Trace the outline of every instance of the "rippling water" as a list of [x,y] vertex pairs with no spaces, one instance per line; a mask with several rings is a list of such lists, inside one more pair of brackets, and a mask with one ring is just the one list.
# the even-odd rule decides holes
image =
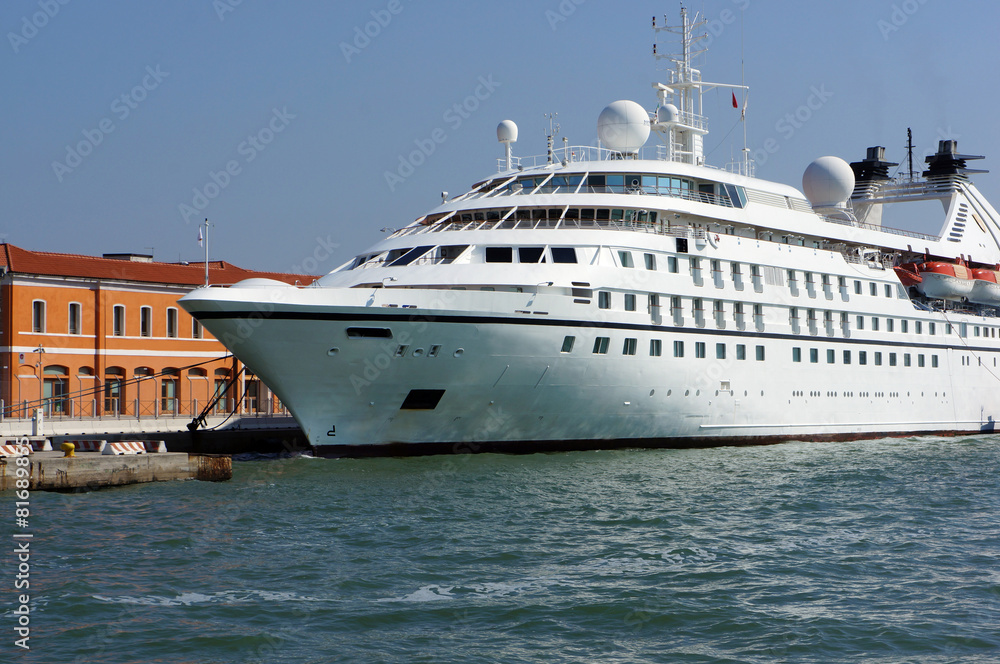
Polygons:
[[5,557],[2,652],[23,662],[998,662],[1000,654],[1000,437],[945,439],[930,438],[738,448],[588,452],[515,456],[485,455],[363,460],[263,459],[238,462],[231,483],[172,482],[68,495],[32,494],[32,650],[20,655],[12,645],[12,557]]

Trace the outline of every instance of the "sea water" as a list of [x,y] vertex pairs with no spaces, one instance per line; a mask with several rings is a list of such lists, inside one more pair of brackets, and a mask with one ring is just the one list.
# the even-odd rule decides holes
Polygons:
[[[683,450],[624,450],[522,455],[468,455],[366,459],[260,458],[235,462],[232,482],[165,482],[74,494],[31,493],[30,651],[15,645],[17,555],[3,556],[0,662],[105,662],[999,662],[1000,650],[1000,436],[981,436]],[[6,492],[9,551],[13,546],[15,495]]]

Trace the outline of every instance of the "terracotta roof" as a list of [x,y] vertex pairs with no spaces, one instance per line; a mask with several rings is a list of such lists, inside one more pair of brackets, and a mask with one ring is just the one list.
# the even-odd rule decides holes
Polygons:
[[[0,266],[13,273],[23,274],[115,280],[190,286],[204,285],[205,275],[204,262],[195,262],[187,265],[171,263],[134,261],[81,255],[28,250],[3,242],[0,246]],[[293,284],[305,285],[315,280],[317,276],[247,270],[224,261],[209,261],[209,278],[212,285],[230,285],[247,278],[269,278]]]

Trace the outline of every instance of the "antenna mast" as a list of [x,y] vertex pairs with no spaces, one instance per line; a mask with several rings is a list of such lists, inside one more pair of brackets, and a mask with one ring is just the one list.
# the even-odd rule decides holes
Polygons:
[[909,179],[913,180],[914,176],[913,159],[913,150],[914,148],[912,140],[912,132],[911,128],[907,128],[907,153],[908,161]]

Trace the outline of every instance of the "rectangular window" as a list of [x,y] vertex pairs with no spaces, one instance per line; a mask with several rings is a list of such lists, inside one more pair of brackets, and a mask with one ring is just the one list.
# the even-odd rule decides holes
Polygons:
[[[533,264],[541,262],[545,262],[544,257],[544,247],[518,247],[518,253],[519,263],[527,264],[529,263]],[[394,265],[399,263],[398,260]]]
[[706,356],[706,344],[703,342],[695,342],[695,357],[699,359],[704,359]]
[[598,305],[600,309],[610,309],[611,303],[611,296],[610,292],[604,291],[598,291]]
[[855,294],[861,295],[862,291],[862,283],[859,279],[854,281],[854,286]]
[[636,355],[637,349],[637,339],[633,338],[625,338],[623,346],[623,351],[622,351],[624,355]]
[[597,337],[595,340],[593,351],[594,354],[606,354],[608,351],[610,339],[609,337]]
[[736,344],[736,359],[741,361],[746,360],[746,346],[743,344]]
[[565,336],[562,345],[560,353],[571,353],[573,349],[575,342],[575,336]]
[[675,340],[673,343],[673,351],[674,357],[684,357],[684,342],[680,340]]
[[513,251],[512,247],[485,247],[485,262],[490,263],[513,263]]
[[827,358],[826,360],[828,364],[835,364],[835,349],[827,349]]
[[920,321],[915,321],[914,324],[914,330],[916,334],[922,334],[922,322]]
[[662,341],[659,339],[651,339],[650,342],[649,354],[653,357],[658,357],[662,355]]
[[178,310],[175,308],[167,308],[167,337],[174,338],[178,337]]
[[934,322],[929,322],[928,325],[928,334],[934,336],[932,335],[936,335],[936,323]]
[[819,355],[818,353],[818,349],[814,348],[810,348],[810,363],[818,363],[818,359]]
[[72,335],[77,335],[81,334],[82,313],[82,306],[78,303],[70,303],[69,308],[68,332]]
[[879,366],[883,365],[882,364],[882,352],[874,352],[874,365]]
[[44,333],[46,330],[46,302],[39,300],[32,301],[32,332],[37,333]]
[[646,253],[644,255],[645,266],[647,270],[656,270],[656,257],[654,254]]
[[191,338],[195,339],[199,339],[203,338],[203,329],[201,323],[196,319],[192,318]]
[[852,364],[851,363],[851,351],[849,350],[844,350],[843,353],[843,364],[848,365]]
[[890,352],[889,355],[889,366],[896,366],[897,364],[897,354],[894,352]]
[[859,351],[858,355],[859,365],[866,365],[867,363],[867,351]]
[[124,305],[115,305],[113,308],[113,336],[125,336],[125,309]]
[[668,271],[671,273],[678,273],[679,270],[677,257],[671,255],[668,259]]
[[765,361],[765,347],[762,345],[757,345],[755,349],[756,351],[756,361]]
[[874,282],[870,282],[870,295],[873,296],[877,296],[877,284]]
[[948,324],[945,324],[945,329],[944,333],[946,336],[952,334],[952,326],[950,323],[946,323]]
[[872,324],[871,328],[874,332],[879,330],[879,321],[878,317],[872,317]]
[[910,367],[911,365],[911,354],[907,353],[906,352],[903,356],[903,366],[906,367]]
[[919,368],[924,368],[925,366],[925,356],[922,354],[918,354],[917,359]]
[[441,345],[434,344],[436,345],[431,345],[427,353],[427,357],[432,358],[436,357],[440,354]]
[[726,343],[716,343],[716,355],[717,359],[726,359]]
[[152,312],[151,307],[143,306],[140,310],[140,335],[143,337],[152,337]]
[[890,298],[892,297],[892,286],[889,284],[885,284],[884,287],[884,291],[885,297]]
[[889,332],[893,332],[894,330],[894,319],[890,318],[886,318],[886,331]]
[[625,268],[630,268],[634,267],[632,256],[630,251],[626,251],[620,250],[618,253],[620,261],[621,266]]
[[797,347],[792,347],[792,361],[797,363],[801,361],[801,348]]
[[636,311],[636,299],[635,294],[627,293],[624,297],[626,311]]
[[932,362],[931,366],[933,367],[931,368],[938,368],[938,356],[936,355],[932,355],[931,358]]
[[576,250],[574,247],[551,247],[550,252],[554,263],[577,263]]
[[858,330],[864,330],[864,323],[865,317],[861,315],[856,316],[856,321]]
[[904,333],[908,333],[908,321],[904,319],[900,321],[900,332],[906,334]]

